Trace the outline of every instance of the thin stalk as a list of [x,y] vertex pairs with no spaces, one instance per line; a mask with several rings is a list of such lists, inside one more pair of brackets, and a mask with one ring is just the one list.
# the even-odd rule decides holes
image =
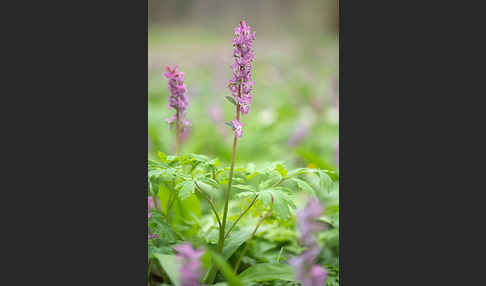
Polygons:
[[218,214],[213,202],[212,201],[206,194],[204,194],[196,182],[196,190],[198,190],[209,203],[215,215],[220,228],[221,228],[221,222]]
[[[225,228],[227,217],[229,201],[230,194],[232,183],[234,168],[235,157],[237,144],[237,137],[235,133],[234,138],[232,155],[232,159],[231,163],[228,183],[228,187],[225,196],[225,202],[224,209],[223,213],[222,226],[220,229],[220,234],[218,244],[218,252],[221,253],[224,244],[225,234]],[[240,107],[237,103],[236,108],[237,119],[239,122],[240,112]]]
[[180,134],[179,117],[179,111],[177,108],[176,113],[176,147],[175,152],[177,156],[179,154],[180,144]]
[[169,218],[170,210],[174,203],[176,199],[177,195],[176,196],[175,192],[171,192],[171,193],[168,200],[167,204],[166,219],[168,225],[169,223]]
[[[258,193],[253,200],[247,208],[240,215],[234,222],[231,226],[227,233],[226,232],[225,239],[226,239],[239,220],[244,216],[253,205],[255,203],[258,196]],[[281,178],[279,181],[272,186],[273,187],[277,186],[285,180],[285,178]]]
[[233,223],[229,229],[225,236],[225,240],[227,238],[232,230],[238,222],[249,210],[254,204],[255,203],[257,198],[258,198],[258,195],[256,195],[250,204],[238,217]]
[[234,269],[235,273],[237,273],[238,268],[242,259],[246,253],[248,248],[258,229],[263,221],[271,214],[271,210],[269,210],[258,222],[250,238],[246,243],[245,247],[242,252],[237,261]]
[[[237,137],[235,133],[234,137],[232,153],[232,158],[231,163],[227,190],[225,194],[225,203],[224,207],[222,223],[219,232],[219,237],[217,251],[220,255],[223,249],[225,237],[225,228],[227,217],[228,207],[233,175],[237,142]],[[217,266],[213,263],[209,271],[207,276],[206,283],[213,284],[218,270]],[[240,118],[240,107],[239,102],[236,106],[236,118],[239,122]],[[239,98],[241,94],[241,85],[240,83],[238,93]]]
[[148,279],[149,284],[152,284],[150,283],[151,281],[151,274],[150,276],[151,272],[151,268],[153,260],[151,259],[150,258],[148,268],[148,272],[147,276],[148,275],[147,279]]

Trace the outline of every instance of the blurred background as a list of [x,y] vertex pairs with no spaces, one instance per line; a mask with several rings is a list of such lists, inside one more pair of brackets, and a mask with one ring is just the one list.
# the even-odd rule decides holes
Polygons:
[[309,1],[265,0],[228,1],[224,0],[149,0],[148,71],[149,124],[148,129],[149,159],[156,157],[159,150],[171,155],[174,151],[175,139],[174,130],[170,130],[165,120],[176,111],[168,109],[168,96],[167,81],[163,76],[165,65],[179,65],[179,69],[185,73],[185,80],[190,100],[187,117],[192,123],[182,146],[181,153],[197,153],[218,158],[224,165],[231,160],[232,130],[223,123],[233,119],[234,107],[224,97],[231,94],[227,87],[229,81],[232,77],[232,41],[234,29],[243,18],[257,35],[254,44],[255,58],[253,68],[254,87],[253,102],[249,113],[242,117],[243,136],[238,142],[237,165],[252,162],[258,164],[268,161],[283,161],[287,167],[318,167],[326,169],[336,169],[338,165],[338,129],[339,123],[338,96],[338,0]]

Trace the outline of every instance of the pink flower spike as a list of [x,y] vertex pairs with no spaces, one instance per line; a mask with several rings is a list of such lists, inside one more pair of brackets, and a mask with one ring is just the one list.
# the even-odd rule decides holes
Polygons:
[[[182,123],[182,126],[187,126],[189,122],[185,120],[186,111],[189,105],[189,99],[186,94],[187,88],[184,82],[185,77],[184,72],[178,71],[178,66],[176,65],[171,69],[169,65],[165,68],[167,72],[164,73],[164,77],[168,79],[168,88],[170,93],[169,100],[169,109],[174,109],[179,111],[179,122]],[[176,115],[174,115],[167,120],[170,127],[176,120]]]
[[251,27],[247,25],[243,19],[235,29],[235,34],[232,42],[234,47],[233,52],[234,62],[232,66],[233,76],[228,87],[232,94],[240,105],[240,111],[245,115],[249,112],[252,96],[252,88],[254,84],[251,72],[254,55],[252,48],[255,37],[255,33],[251,31]]

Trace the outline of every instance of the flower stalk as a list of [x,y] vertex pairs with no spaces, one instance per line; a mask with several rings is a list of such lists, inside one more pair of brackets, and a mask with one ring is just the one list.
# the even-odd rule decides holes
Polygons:
[[[233,44],[233,56],[235,61],[232,66],[233,72],[233,78],[231,79],[228,87],[234,98],[234,103],[236,103],[235,117],[230,124],[232,127],[234,134],[231,162],[227,189],[225,194],[224,207],[221,225],[219,231],[219,237],[218,241],[217,252],[221,255],[224,245],[224,241],[229,233],[225,233],[229,201],[231,191],[238,138],[242,136],[242,125],[240,122],[240,113],[248,114],[252,100],[252,88],[254,84],[251,73],[252,63],[254,55],[252,48],[252,43],[255,38],[255,32],[252,33],[250,26],[247,26],[245,21],[241,21],[234,31]],[[206,282],[212,285],[217,273],[217,269],[214,263],[208,273]],[[235,225],[237,221],[230,227],[230,231]],[[240,217],[244,215],[245,211]]]

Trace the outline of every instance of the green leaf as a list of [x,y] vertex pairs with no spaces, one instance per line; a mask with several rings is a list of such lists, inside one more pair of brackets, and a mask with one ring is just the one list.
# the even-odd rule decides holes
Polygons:
[[304,191],[310,194],[311,195],[315,196],[315,192],[311,186],[306,182],[298,178],[292,178],[292,181],[296,182],[299,188]]
[[282,178],[282,177],[279,172],[271,172],[269,178],[262,182],[259,186],[260,189],[263,189],[271,187],[277,184]]
[[175,286],[180,286],[180,276],[179,272],[181,265],[181,264],[175,255],[167,255],[155,253],[154,256],[158,261],[160,265],[164,270],[167,274],[172,282]]
[[248,227],[237,231],[232,231],[227,239],[225,239],[222,255],[224,259],[229,259],[240,246],[250,238],[252,231],[252,227]]
[[240,198],[255,197],[256,193],[251,191],[246,191],[248,192],[240,192],[236,194],[236,197]]
[[328,217],[324,216],[322,216],[318,218],[318,220],[324,222],[328,224],[333,225],[332,219]]
[[158,157],[164,162],[166,161],[167,157],[167,155],[163,152],[159,152],[161,151],[157,152]]
[[233,189],[237,189],[247,191],[255,192],[255,188],[254,187],[250,185],[246,185],[236,184],[237,185],[232,185],[232,186]]
[[275,170],[279,172],[281,176],[285,178],[288,173],[288,170],[280,163],[275,166]]
[[206,177],[201,177],[197,179],[196,179],[195,183],[203,192],[209,194],[211,197],[219,191],[219,184],[214,180],[210,178]]
[[273,188],[275,189],[267,189],[259,192],[259,198],[263,204],[267,207],[271,207],[272,199],[273,197],[273,211],[277,217],[283,220],[287,220],[290,216],[290,208],[296,209],[296,207],[293,201],[290,196],[280,189]]
[[187,197],[195,192],[195,186],[196,188],[194,181],[184,181],[176,186],[176,189],[179,190],[178,194],[180,199],[183,200],[187,198]]
[[[182,200],[177,196],[170,210],[170,220],[169,225],[176,231],[181,231],[184,235],[191,236],[196,234],[198,230],[196,224],[188,229],[187,227],[183,229],[182,228],[184,221],[193,221],[195,217],[200,218],[202,213],[199,198],[194,194],[190,194],[186,199]],[[163,213],[166,214],[168,203],[170,196],[171,191],[169,189],[161,187],[161,188],[158,194]]]
[[321,170],[320,169],[317,173],[318,177],[319,175],[320,183],[320,188],[323,190],[327,190],[325,191],[330,192],[330,190],[332,187],[333,181],[328,174]]
[[295,273],[294,268],[287,264],[275,263],[262,263],[260,264],[256,264],[248,268],[244,271],[238,276],[244,284],[248,284],[252,282],[257,282],[275,280],[282,280],[298,282],[295,278]]
[[226,99],[231,103],[235,105],[237,105],[237,103],[233,97],[229,96],[225,96]]
[[220,270],[223,275],[226,279],[226,283],[230,286],[243,286],[242,282],[240,280],[233,271],[229,264],[227,263],[223,257],[216,253],[208,249],[205,251],[209,252],[214,262]]
[[325,210],[325,213],[329,215],[333,215],[339,213],[339,205],[330,205],[332,206],[327,206]]
[[232,123],[230,122],[225,122],[225,124],[229,126],[231,128],[232,128],[233,131],[235,129]]
[[287,176],[290,177],[296,176],[299,175],[306,173],[311,172],[311,169],[305,168],[299,168],[294,170],[293,170],[288,173]]

